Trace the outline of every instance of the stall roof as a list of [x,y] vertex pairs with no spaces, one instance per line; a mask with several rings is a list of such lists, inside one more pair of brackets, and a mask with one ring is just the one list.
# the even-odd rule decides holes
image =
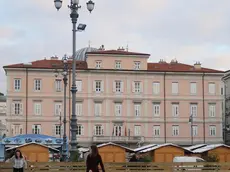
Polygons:
[[104,143],[96,146],[99,148],[102,147],[109,145],[112,145],[120,147],[132,152],[133,152],[133,149],[120,145],[112,142],[107,142],[109,143]]
[[146,146],[139,147],[135,149],[134,148],[134,152],[138,152],[152,147],[157,146],[156,144],[150,144],[148,145],[144,145]]
[[188,150],[184,148],[174,144],[170,143],[166,143],[164,144],[158,145],[153,147],[147,148],[149,149],[145,149],[141,151],[140,152],[140,153],[144,153],[155,150],[162,147],[168,146],[172,146],[184,149],[184,150]]
[[34,144],[44,147],[45,147],[49,149],[51,149],[55,151],[59,152],[59,150],[48,146],[36,143],[27,143],[25,144],[13,147],[6,149],[6,151],[12,150],[15,149],[29,145]]
[[204,147],[196,149],[191,152],[196,153],[201,153],[209,151],[219,147],[225,146],[224,147],[230,148],[230,146],[228,146],[224,144],[211,144],[213,145],[208,145]]
[[194,145],[189,147],[183,147],[189,151],[193,151],[193,150],[207,146],[207,144],[196,144],[198,145]]

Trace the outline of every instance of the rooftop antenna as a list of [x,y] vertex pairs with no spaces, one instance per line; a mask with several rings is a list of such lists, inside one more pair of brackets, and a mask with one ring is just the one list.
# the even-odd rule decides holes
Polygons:
[[129,49],[129,44],[127,40],[127,42],[126,50],[128,53]]

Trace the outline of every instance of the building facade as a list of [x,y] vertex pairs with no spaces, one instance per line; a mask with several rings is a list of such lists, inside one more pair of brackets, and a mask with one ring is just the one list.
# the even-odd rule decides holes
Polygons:
[[[222,126],[222,112],[223,96],[221,92],[223,85],[221,79],[224,72],[211,69],[203,68],[198,62],[194,65],[186,65],[173,60],[169,64],[161,60],[156,63],[148,63],[149,54],[137,53],[120,50],[107,50],[101,49],[97,51],[93,51],[89,48],[80,50],[77,56],[77,91],[76,111],[78,122],[77,138],[80,145],[95,143],[113,142],[131,145],[153,143],[174,143],[182,145],[189,145],[199,143],[219,143],[223,142]],[[10,65],[4,67],[7,77],[7,127],[9,131],[8,135],[29,134],[43,134],[55,136],[62,136],[63,98],[63,84],[61,75],[54,77],[54,71],[57,70],[61,72],[62,62],[56,58],[35,61],[31,63]],[[71,114],[71,94],[70,92],[71,84],[69,84],[67,92],[67,115],[70,120]],[[70,68],[68,84],[71,83],[71,70]],[[68,129],[68,134],[70,139],[70,134]],[[69,128],[69,120],[67,124]]]
[[6,97],[4,95],[0,95],[0,139],[5,133],[5,136],[7,132],[6,125],[6,117],[7,119],[6,110],[7,112],[6,103]]
[[225,144],[230,145],[230,71],[226,71],[226,72],[223,78],[224,86],[224,98],[225,96],[224,102],[225,110],[223,120],[224,128],[223,126],[223,131]]

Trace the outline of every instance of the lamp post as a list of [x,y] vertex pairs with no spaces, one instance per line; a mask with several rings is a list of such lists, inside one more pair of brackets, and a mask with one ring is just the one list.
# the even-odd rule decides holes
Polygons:
[[[74,160],[78,150],[77,149],[77,140],[76,136],[77,126],[77,119],[75,110],[76,108],[76,94],[77,90],[76,85],[76,32],[79,30],[84,30],[86,26],[87,25],[79,25],[78,28],[76,28],[77,20],[79,16],[78,11],[81,7],[79,4],[79,0],[71,0],[70,3],[69,7],[71,11],[70,16],[72,23],[72,32],[73,36],[72,45],[73,54],[72,59],[73,57],[72,76],[72,85],[71,89],[72,97],[72,113],[70,127],[71,125],[71,139],[70,143],[71,147],[70,152],[70,159],[73,160]],[[91,0],[90,0],[86,3],[88,11],[91,13],[94,8],[94,2]],[[62,0],[54,0],[54,3],[57,10],[58,10],[61,8],[62,4]]]
[[[66,92],[68,77],[67,78],[68,74],[68,59],[67,55],[64,55],[63,59],[62,57],[63,69],[62,73],[63,77],[64,89],[64,106],[63,127],[64,129],[63,138],[62,155],[63,161],[67,161],[67,142],[66,125],[67,121],[66,120]],[[59,76],[58,75],[58,71],[55,71],[55,77]],[[61,115],[60,117],[60,125],[61,123]],[[61,128],[60,129],[61,131]]]

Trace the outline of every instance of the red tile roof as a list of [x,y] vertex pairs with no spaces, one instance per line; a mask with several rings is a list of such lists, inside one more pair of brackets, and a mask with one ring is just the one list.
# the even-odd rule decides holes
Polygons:
[[[19,64],[15,64],[2,67],[4,68],[32,68],[45,69],[62,68],[63,66],[63,64],[61,60],[49,60],[43,59],[45,60],[39,60],[31,62],[31,64],[26,64],[21,63]],[[76,61],[76,65],[77,69],[87,69],[87,63],[84,61]],[[69,66],[72,67],[72,61],[69,61]]]
[[148,68],[147,66],[148,71],[152,71],[167,72],[198,72],[215,73],[224,73],[224,71],[217,70],[213,69],[206,68],[200,67],[202,68],[196,68],[192,65],[190,65],[179,63],[172,63],[160,62],[158,63],[148,63]]
[[88,52],[85,54],[96,54],[94,55],[106,54],[121,55],[135,55],[146,56],[150,56],[150,54],[142,53],[132,52],[120,50],[99,50],[101,51]]
[[[172,63],[161,62],[157,63],[148,63],[147,67],[147,71],[156,72],[197,72],[216,73],[224,73],[224,71],[217,70],[205,68],[196,69],[193,65],[189,65],[180,63]],[[49,69],[62,68],[63,66],[62,61],[60,60],[49,60],[43,59],[45,60],[40,60],[32,62],[31,65],[27,64],[19,63],[21,64],[15,64],[2,67],[5,69],[10,68],[26,68]],[[87,69],[88,67],[86,62],[84,61],[77,61],[76,64],[77,69]],[[69,61],[70,69],[72,66],[72,61]],[[108,70],[115,70],[113,69],[105,69]]]

